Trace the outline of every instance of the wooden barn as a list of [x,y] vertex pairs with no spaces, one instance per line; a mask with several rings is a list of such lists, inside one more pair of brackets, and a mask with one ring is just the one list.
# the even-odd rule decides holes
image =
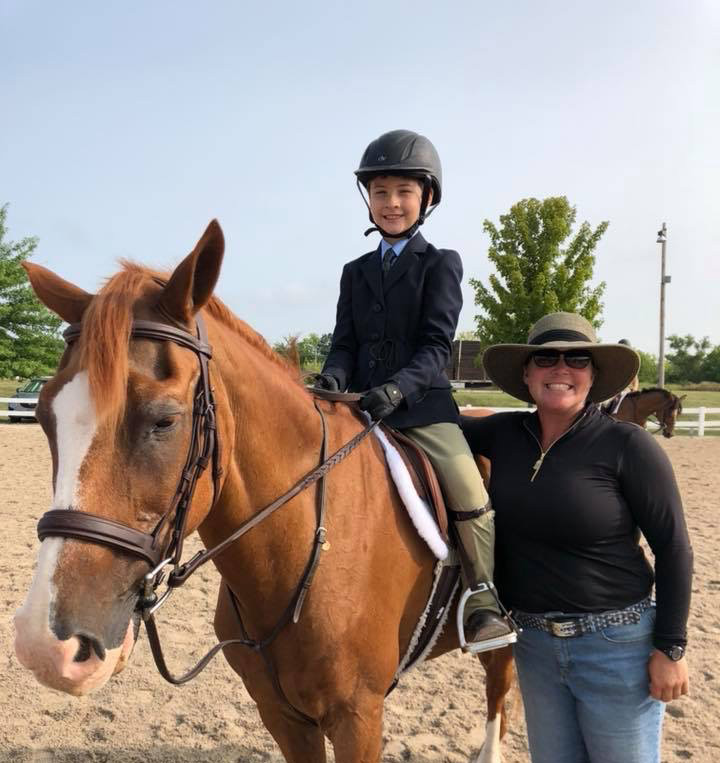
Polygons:
[[449,379],[454,382],[465,382],[466,386],[488,386],[492,383],[487,377],[481,365],[476,365],[475,360],[482,352],[482,343],[474,340],[454,340],[452,346],[452,356],[446,370]]

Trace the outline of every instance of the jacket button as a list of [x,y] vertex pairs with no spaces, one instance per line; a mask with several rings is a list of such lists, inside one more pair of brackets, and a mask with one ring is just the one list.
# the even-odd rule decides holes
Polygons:
[[377,332],[373,332],[371,335],[371,339],[373,340],[377,340],[380,338],[380,334]]
[[378,312],[382,311],[383,308],[381,304],[379,303],[375,303],[372,308],[374,312]]
[[374,368],[376,365],[376,361],[372,359],[371,359],[368,364],[370,368]]

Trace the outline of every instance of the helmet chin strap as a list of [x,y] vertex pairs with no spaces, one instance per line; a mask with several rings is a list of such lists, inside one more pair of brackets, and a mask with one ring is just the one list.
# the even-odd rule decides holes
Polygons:
[[432,182],[430,176],[426,175],[423,180],[423,187],[419,217],[414,224],[401,233],[388,233],[376,224],[373,218],[368,201],[363,193],[360,181],[356,179],[356,184],[365,204],[368,209],[369,218],[373,226],[367,229],[363,234],[367,236],[374,232],[380,232],[384,238],[391,238],[400,239],[412,237],[430,214],[434,211],[435,205],[428,210]]

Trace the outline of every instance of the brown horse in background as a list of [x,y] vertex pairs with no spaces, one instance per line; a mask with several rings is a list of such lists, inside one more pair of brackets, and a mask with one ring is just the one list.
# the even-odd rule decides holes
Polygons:
[[[82,323],[78,338],[66,348],[57,373],[41,392],[36,414],[49,441],[53,464],[53,507],[56,515],[91,514],[141,536],[166,525],[186,458],[193,445],[199,355],[174,341],[138,336],[133,327],[147,320],[188,336],[201,314],[213,351],[210,369],[219,444],[217,468],[203,472],[187,511],[186,535],[197,529],[206,548],[217,545],[321,462],[322,422],[310,395],[259,335],[212,296],[225,250],[220,226],[214,220],[189,256],[168,277],[129,263],[93,296],[38,265],[25,264],[32,286],[42,302],[70,324]],[[391,482],[381,445],[370,435],[326,476],[326,533],[317,571],[298,620],[288,622],[262,652],[230,645],[223,652],[255,701],[262,719],[289,763],[325,763],[325,735],[333,742],[336,763],[377,763],[381,756],[383,703],[428,597],[436,561],[414,529]],[[71,537],[44,537],[28,598],[15,617],[17,657],[44,685],[79,696],[100,687],[128,664],[139,631],[138,603],[149,562],[103,544]],[[214,627],[219,638],[268,638],[292,599],[317,537],[318,483],[297,495],[213,559],[221,577]],[[508,663],[492,653],[480,657],[489,670],[487,738],[478,762],[497,763],[505,722],[502,699],[509,685]],[[346,404],[322,402],[328,433],[328,452],[332,453],[363,430],[365,422]],[[447,627],[430,657],[458,647],[456,629]]]
[[678,416],[682,413],[682,401],[686,396],[679,397],[664,388],[650,388],[639,391],[631,392],[624,396],[617,411],[613,412],[614,400],[607,407],[615,419],[634,422],[644,428],[649,417],[653,415],[657,418],[663,435],[668,438],[673,437],[675,424]]

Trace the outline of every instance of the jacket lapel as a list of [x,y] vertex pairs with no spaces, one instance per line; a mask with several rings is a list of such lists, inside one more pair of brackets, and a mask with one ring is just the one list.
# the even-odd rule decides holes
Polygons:
[[369,254],[360,267],[361,271],[368,282],[376,298],[382,301],[383,299],[382,273],[378,247],[376,251]]
[[400,280],[410,267],[418,261],[418,255],[424,252],[427,247],[427,243],[419,232],[413,236],[386,275],[382,286],[385,292],[386,292],[396,283]]

